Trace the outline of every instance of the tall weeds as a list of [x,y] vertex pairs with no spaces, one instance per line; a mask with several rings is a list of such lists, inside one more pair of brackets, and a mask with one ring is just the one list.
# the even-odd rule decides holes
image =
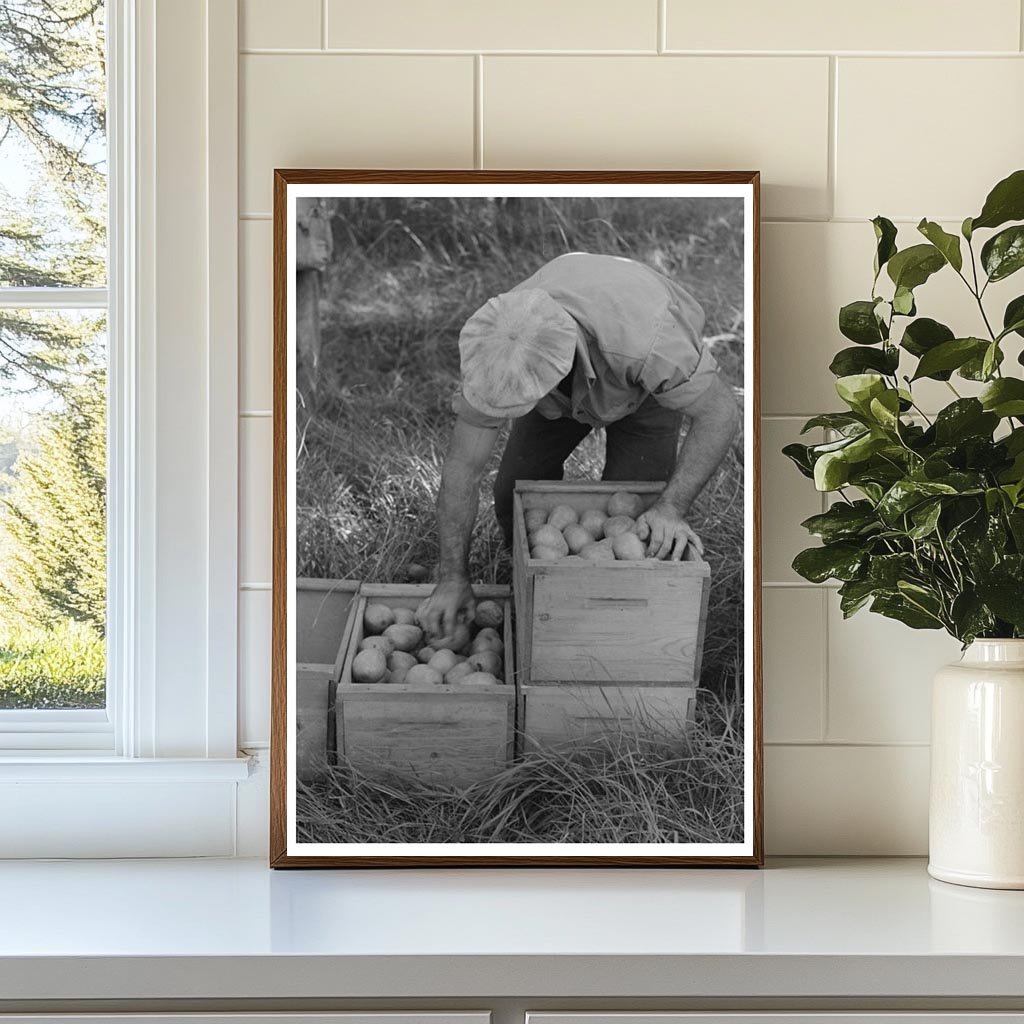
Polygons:
[[345,843],[735,843],[743,838],[743,718],[736,705],[702,691],[695,726],[687,742],[679,741],[680,728],[663,724],[570,748],[528,752],[491,778],[467,788],[439,786],[402,773],[366,773],[345,761],[324,770],[319,781],[298,787],[296,808],[298,842]]

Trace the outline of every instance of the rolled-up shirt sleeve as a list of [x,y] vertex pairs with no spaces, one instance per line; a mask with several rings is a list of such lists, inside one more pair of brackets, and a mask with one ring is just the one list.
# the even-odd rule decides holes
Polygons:
[[640,384],[664,407],[683,411],[703,395],[718,374],[717,363],[708,348],[682,324],[675,320],[665,325],[658,335],[640,371]]
[[455,390],[451,402],[451,408],[457,417],[474,426],[485,428],[496,429],[504,425],[505,419],[488,415],[476,409],[465,399],[460,386]]

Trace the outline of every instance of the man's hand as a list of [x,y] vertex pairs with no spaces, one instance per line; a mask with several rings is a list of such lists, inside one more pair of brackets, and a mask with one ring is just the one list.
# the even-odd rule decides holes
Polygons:
[[452,639],[457,625],[461,617],[467,621],[471,620],[475,613],[476,602],[472,589],[468,581],[463,578],[453,578],[440,581],[429,598],[420,617],[420,623],[429,639],[447,641]]
[[649,533],[647,552],[648,557],[664,560],[681,560],[688,544],[692,544],[699,555],[703,558],[703,543],[676,508],[669,502],[659,501],[637,519],[637,533],[642,539]]

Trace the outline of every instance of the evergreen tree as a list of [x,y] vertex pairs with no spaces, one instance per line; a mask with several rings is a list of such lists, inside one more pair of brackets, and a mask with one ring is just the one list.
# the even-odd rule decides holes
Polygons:
[[[103,0],[3,0],[0,4],[0,145],[15,161],[35,171],[39,181],[25,196],[15,196],[0,184],[0,287],[94,286],[104,283],[106,199],[105,144],[106,111]],[[18,379],[20,384],[62,392],[69,386],[68,373],[88,365],[91,355],[79,333],[65,331],[59,320],[15,310],[0,310],[0,378]]]
[[49,627],[69,618],[91,624],[102,636],[105,626],[105,499],[106,491],[105,468],[106,424],[103,379],[98,377],[80,386],[37,439],[34,451],[19,456],[10,486],[0,502],[0,557],[5,571],[0,579],[0,604],[5,607],[7,618]]
[[[102,633],[105,619],[105,383],[96,322],[42,311],[0,309],[0,400],[6,391],[14,406],[36,410],[35,445],[19,455],[0,494],[0,619],[48,627],[69,618],[89,624]],[[106,80],[103,0],[0,0],[0,158],[15,171],[6,187],[0,182],[0,287],[77,287],[105,284],[106,161]],[[24,392],[36,393],[28,404],[16,399]],[[30,188],[19,187],[19,177],[33,182]]]

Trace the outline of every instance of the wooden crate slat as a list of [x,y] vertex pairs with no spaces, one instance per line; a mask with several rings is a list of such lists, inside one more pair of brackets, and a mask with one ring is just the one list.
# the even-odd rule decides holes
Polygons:
[[296,703],[296,774],[302,782],[312,781],[328,763],[328,738],[330,690],[333,679],[330,671],[297,670],[295,691]]
[[353,624],[340,679],[335,691],[336,751],[365,771],[411,771],[431,781],[463,786],[496,773],[510,761],[514,753],[516,702],[514,641],[509,587],[481,584],[472,588],[478,600],[496,599],[504,608],[504,682],[484,690],[463,690],[456,686],[412,686],[401,684],[361,684],[352,682],[352,663],[363,636],[363,621],[366,605],[377,602],[414,609],[433,592],[433,585],[363,584],[355,607]]
[[681,562],[623,561],[588,564],[531,560],[524,515],[530,507],[549,510],[562,503],[580,511],[590,508],[606,511],[609,498],[619,490],[639,494],[648,508],[664,490],[660,482],[518,481],[514,493],[513,559],[520,677],[525,684],[633,682],[684,686],[698,682],[706,621],[711,568],[690,549]]
[[497,699],[490,693],[458,692],[449,687],[440,692],[402,688],[400,693],[361,693],[347,691],[339,703],[339,736],[343,738],[345,757],[367,770],[409,772],[427,780],[463,786],[501,771],[509,760],[514,714],[514,686],[508,686],[508,699]]
[[525,749],[549,749],[607,738],[613,742],[618,735],[638,734],[648,738],[683,741],[693,723],[696,695],[695,687],[668,686],[652,687],[624,684],[610,685],[520,686],[519,714]]
[[340,675],[352,628],[359,583],[353,580],[298,578],[295,585],[296,649],[295,679],[296,765],[298,778],[308,783],[328,761],[333,744],[330,710],[333,686]]
[[[633,573],[617,577],[612,585],[598,572],[584,575],[594,583],[583,586],[574,574],[535,576],[530,679],[568,681],[579,679],[600,681],[667,680],[692,683],[701,635],[699,612],[703,593],[703,577],[681,577]],[[679,616],[680,608],[693,608],[693,616]]]
[[298,665],[318,670],[322,666],[331,666],[336,680],[340,675],[352,621],[352,611],[359,589],[359,581],[306,578],[298,578],[295,587],[296,615],[296,642],[295,659]]

